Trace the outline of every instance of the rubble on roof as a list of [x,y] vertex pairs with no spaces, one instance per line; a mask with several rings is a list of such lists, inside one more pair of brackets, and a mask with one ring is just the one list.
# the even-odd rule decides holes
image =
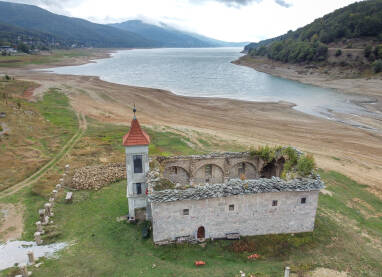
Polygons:
[[182,189],[170,189],[159,191],[152,190],[149,195],[149,202],[169,202],[183,200],[199,200],[211,198],[227,197],[234,195],[240,195],[272,192],[295,191],[311,191],[323,189],[325,186],[318,175],[313,178],[304,178],[287,181],[281,179],[277,177],[273,177],[269,179],[264,178],[252,180],[247,180],[233,179],[223,184],[208,184],[181,190]]

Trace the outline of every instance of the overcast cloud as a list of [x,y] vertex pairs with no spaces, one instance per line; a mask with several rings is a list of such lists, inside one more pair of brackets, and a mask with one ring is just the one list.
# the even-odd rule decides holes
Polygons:
[[227,41],[256,41],[280,35],[290,30],[294,30],[311,22],[315,19],[335,10],[355,2],[355,0],[234,0],[10,0],[10,2],[32,4],[48,10],[55,13],[82,18],[99,23],[111,23],[120,22],[131,19],[139,19],[153,23],[163,22],[169,25],[202,34],[211,37]]

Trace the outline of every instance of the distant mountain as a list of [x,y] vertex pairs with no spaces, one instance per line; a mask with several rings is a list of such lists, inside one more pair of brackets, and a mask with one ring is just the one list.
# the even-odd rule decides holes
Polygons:
[[155,41],[163,47],[211,47],[234,46],[243,46],[247,43],[234,43],[222,41],[214,39],[197,34],[177,29],[174,28],[163,23],[157,25],[146,23],[140,20],[130,20],[121,23],[111,24],[109,25],[117,28],[138,34],[143,37],[147,39]]
[[0,1],[0,23],[14,26],[25,29],[32,32],[41,32],[53,36],[57,39],[81,46],[92,47],[156,47],[160,46],[157,42],[146,39],[137,34],[109,26],[90,22],[86,20],[59,15],[50,12],[35,6],[23,4],[17,4]]
[[156,25],[145,23],[139,20],[132,20],[120,23],[106,25],[93,23],[87,20],[59,15],[50,12],[33,5],[21,4],[0,1],[0,43],[11,44],[17,44],[22,43],[26,44],[31,48],[40,48],[95,47],[113,48],[178,47],[211,47],[234,46],[243,46],[244,43],[236,43],[226,42],[214,39],[197,34],[179,30],[165,24]]
[[214,47],[219,46],[216,44],[201,40],[181,31],[175,29],[171,29],[166,26],[158,26],[151,24],[145,23],[140,20],[130,20],[125,22],[115,24],[111,24],[111,26],[127,31],[139,34],[143,37],[151,40],[155,41],[163,47]]
[[248,41],[244,42],[229,42],[218,40],[204,36],[199,34],[193,33],[187,33],[194,37],[207,42],[211,44],[213,44],[219,47],[243,47],[249,43]]

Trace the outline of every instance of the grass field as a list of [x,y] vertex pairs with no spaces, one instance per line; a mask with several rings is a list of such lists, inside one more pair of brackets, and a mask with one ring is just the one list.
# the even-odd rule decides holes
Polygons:
[[92,56],[91,50],[87,49],[75,49],[71,50],[53,50],[52,52],[41,55],[31,55],[9,56],[0,56],[0,67],[23,67],[27,65],[42,65],[54,63],[59,62],[64,59],[70,58],[81,57],[88,57]]
[[[342,271],[347,271],[353,276],[380,276],[382,254],[376,243],[371,238],[380,239],[382,230],[382,217],[369,217],[363,213],[361,208],[348,207],[348,203],[356,198],[368,203],[370,209],[381,210],[382,202],[366,190],[366,186],[361,185],[336,172],[321,172],[322,176],[333,195],[320,195],[318,214],[314,233],[291,235],[257,236],[236,241],[220,241],[208,242],[205,249],[198,245],[190,245],[154,246],[151,239],[142,239],[141,234],[142,226],[115,221],[117,217],[126,214],[128,210],[127,201],[125,197],[125,181],[116,183],[97,192],[85,191],[75,193],[74,203],[70,205],[64,204],[62,197],[55,209],[55,223],[57,230],[51,232],[56,239],[74,244],[60,253],[60,258],[46,260],[41,268],[33,270],[34,276],[238,276],[240,270],[260,276],[281,276],[283,268],[289,264],[294,272],[302,272],[318,267],[324,267]],[[37,202],[43,203],[40,197],[25,191],[25,205],[37,211]],[[25,239],[31,239],[34,231],[33,221],[37,219],[37,212],[30,215],[34,218],[26,229]],[[198,269],[192,264],[196,260],[205,260],[207,265]],[[260,254],[261,258],[256,261],[248,261],[247,256],[254,253]],[[11,202],[18,201],[15,197],[7,200]]]
[[5,112],[7,117],[0,119],[0,121],[7,125],[8,129],[7,134],[0,137],[1,142],[0,151],[0,190],[3,190],[24,179],[36,171],[56,154],[66,142],[74,134],[78,127],[76,115],[71,108],[67,97],[56,89],[49,90],[39,102],[28,102],[22,96],[23,92],[29,88],[34,88],[36,84],[29,82],[13,80],[6,82],[0,82],[0,96],[4,92],[8,92],[8,97],[7,104],[2,98],[0,104],[0,111]]
[[[62,241],[70,242],[72,245],[59,253],[60,259],[45,259],[42,267],[33,270],[33,276],[239,276],[239,270],[259,276],[282,276],[282,271],[285,266],[291,266],[293,271],[300,274],[317,267],[322,267],[349,272],[350,276],[371,276],[379,277],[382,270],[382,242],[382,200],[370,192],[368,186],[360,184],[334,171],[321,171],[320,173],[327,186],[327,190],[333,195],[320,194],[318,214],[316,220],[316,227],[313,233],[293,235],[258,236],[243,239],[239,241],[221,241],[208,242],[204,248],[198,245],[190,245],[154,246],[151,239],[141,239],[142,226],[118,222],[115,218],[128,213],[125,181],[113,184],[98,191],[75,191],[73,204],[68,205],[63,203],[62,193],[55,208],[54,224],[44,238],[45,242]],[[37,211],[47,200],[47,194],[57,183],[64,166],[67,162],[74,168],[82,166],[110,162],[124,162],[124,150],[121,144],[121,138],[129,129],[125,126],[105,124],[88,118],[88,129],[70,153],[65,155],[64,159],[48,171],[38,182],[14,195],[2,200],[2,202],[20,204],[25,207],[23,240],[32,240],[38,215]],[[49,156],[52,145],[59,145],[68,138],[77,128],[75,117],[69,106],[68,98],[56,90],[51,90],[40,102],[34,103],[22,102],[22,109],[33,111],[41,124],[36,126],[25,119],[18,119],[21,128],[14,129],[17,134],[29,140],[21,142],[25,145],[29,142],[37,149],[44,149]],[[244,146],[235,145],[201,133],[193,133],[189,135],[167,126],[144,128],[150,134],[152,141],[150,148],[150,155],[192,154],[220,150],[245,150]],[[0,159],[18,145],[9,136],[6,147],[1,146]],[[22,155],[9,157],[19,163],[19,171],[24,165],[25,159]],[[247,256],[254,253],[261,254],[261,259],[254,261],[247,260]],[[193,264],[195,260],[205,260],[207,265],[197,269]],[[0,272],[0,276],[12,276],[13,269]],[[50,144],[50,137],[56,138],[57,142]],[[7,166],[4,160],[1,166]],[[22,171],[12,174],[17,176]],[[12,114],[13,108],[8,113]]]

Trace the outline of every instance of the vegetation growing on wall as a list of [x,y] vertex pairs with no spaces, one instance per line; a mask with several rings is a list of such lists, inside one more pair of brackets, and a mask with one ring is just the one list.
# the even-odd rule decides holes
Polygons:
[[252,148],[250,149],[249,154],[253,157],[257,156],[269,163],[270,161],[281,159],[279,158],[284,157],[285,161],[283,171],[281,177],[284,179],[292,179],[298,177],[306,177],[313,173],[315,168],[315,163],[314,158],[312,155],[299,152],[293,147],[283,147],[281,146],[271,147],[267,145],[265,146],[261,146],[256,149]]

